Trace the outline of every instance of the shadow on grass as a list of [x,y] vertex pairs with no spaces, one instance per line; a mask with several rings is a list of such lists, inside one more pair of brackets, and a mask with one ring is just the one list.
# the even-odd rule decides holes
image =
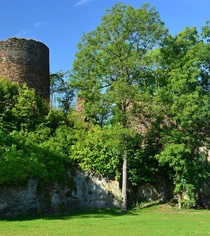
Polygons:
[[19,216],[15,218],[11,218],[3,219],[5,221],[29,221],[41,219],[44,220],[66,220],[75,219],[94,218],[101,218],[118,217],[126,215],[137,215],[136,213],[129,211],[125,212],[120,210],[106,209],[102,209],[104,210],[97,210],[79,211],[75,211],[71,213],[58,215],[42,215],[30,216],[26,215],[22,216]]

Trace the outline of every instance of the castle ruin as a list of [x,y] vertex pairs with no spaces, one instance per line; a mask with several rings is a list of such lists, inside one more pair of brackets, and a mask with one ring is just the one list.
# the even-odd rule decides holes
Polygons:
[[35,40],[22,38],[18,38],[14,37],[0,42],[0,78],[6,78],[12,81],[18,82],[20,84],[26,83],[29,88],[35,89],[35,92],[45,99],[50,100],[50,90],[49,67],[49,48],[44,44],[40,42]]

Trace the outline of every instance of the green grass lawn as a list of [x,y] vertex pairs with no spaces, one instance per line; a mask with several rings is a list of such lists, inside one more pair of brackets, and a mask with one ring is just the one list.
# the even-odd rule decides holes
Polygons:
[[98,211],[93,211],[61,216],[19,219],[17,220],[4,220],[0,221],[0,236],[27,235],[35,235],[40,236],[45,235],[57,235],[84,236],[88,235],[93,236],[95,235],[100,236],[104,235],[109,236],[109,235],[118,236],[124,235],[129,236],[135,235],[136,236],[148,236],[152,235],[155,236],[162,235],[160,236],[174,235],[178,236],[197,235],[201,236],[206,235],[210,235],[210,211],[206,210],[178,210],[167,205],[160,205],[129,212],[124,214],[119,211],[108,210]]

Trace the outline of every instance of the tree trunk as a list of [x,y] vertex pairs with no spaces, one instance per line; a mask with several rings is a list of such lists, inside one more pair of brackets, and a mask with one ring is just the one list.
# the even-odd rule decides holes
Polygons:
[[125,148],[124,152],[123,161],[122,176],[122,197],[123,201],[121,207],[121,208],[123,211],[127,211],[127,151]]
[[182,209],[182,194],[180,192],[178,195],[178,209]]

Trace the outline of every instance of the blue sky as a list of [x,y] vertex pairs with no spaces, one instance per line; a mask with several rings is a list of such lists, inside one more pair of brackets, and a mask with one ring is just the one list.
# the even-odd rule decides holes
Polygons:
[[105,14],[105,10],[112,7],[117,1],[125,4],[132,5],[136,8],[147,2],[156,7],[160,14],[161,18],[165,23],[171,34],[175,34],[181,31],[187,26],[191,27],[196,26],[199,28],[205,24],[206,20],[210,20],[210,0],[152,0],[148,1],[134,0],[123,0],[119,1],[111,0],[61,0],[57,1],[53,0],[38,0],[34,1],[26,0],[1,0],[0,27],[0,40],[6,40],[6,39],[14,36],[19,37],[31,38],[44,42],[50,49],[50,69],[53,73],[61,70],[65,71],[71,68],[77,48],[77,43],[79,42],[83,32],[87,33],[95,29],[96,26],[100,24],[101,17]]

